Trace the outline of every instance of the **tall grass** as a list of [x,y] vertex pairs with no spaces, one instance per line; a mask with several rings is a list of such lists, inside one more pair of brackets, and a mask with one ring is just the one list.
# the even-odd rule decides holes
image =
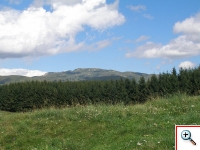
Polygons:
[[122,104],[114,105],[99,105],[79,106],[71,108],[55,109],[56,108],[37,110],[32,112],[22,113],[18,113],[0,112],[0,149],[4,150],[75,150],[128,150],[147,149],[152,150],[156,149],[160,150],[174,149],[174,134],[175,124],[200,124],[199,110],[200,106],[200,96],[190,97],[183,95],[179,95],[166,99],[157,99],[149,101],[143,104],[139,104],[126,106]]

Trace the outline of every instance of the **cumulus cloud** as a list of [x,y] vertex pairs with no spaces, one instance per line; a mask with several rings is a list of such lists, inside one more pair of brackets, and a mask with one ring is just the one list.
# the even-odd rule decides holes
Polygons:
[[179,65],[179,68],[188,69],[193,68],[197,65],[196,64],[189,61],[183,61],[185,62],[181,62]]
[[[147,42],[146,44],[141,46],[137,47],[136,51],[132,52],[130,52],[126,53],[126,57],[130,58],[131,57],[140,57],[151,58],[156,57],[155,55],[157,51],[157,49],[159,49],[163,46],[160,44],[156,44],[152,42]],[[148,49],[148,51],[145,50]]]
[[14,75],[18,75],[30,77],[37,76],[41,76],[47,73],[48,72],[43,72],[38,70],[34,70],[20,69],[22,68],[16,69],[12,69],[0,68],[0,75],[3,76]]
[[[77,33],[84,31],[86,26],[93,28],[93,29],[101,31],[124,23],[125,18],[122,14],[118,12],[118,0],[112,4],[108,5],[105,0],[71,0],[67,1],[61,0],[62,1],[50,0],[51,1],[43,0],[44,1],[35,0],[31,6],[25,10],[19,11],[11,9],[1,10],[0,13],[0,58],[9,58],[29,56],[54,55],[58,53],[76,51],[84,48],[85,44],[84,42],[76,43],[75,36],[76,38]],[[52,10],[47,12],[43,7],[45,5],[50,5]]]
[[196,15],[196,16],[188,18],[181,22],[178,22],[174,25],[173,29],[175,33],[181,33],[187,36],[187,40],[190,41],[192,41],[196,43],[200,43],[200,13],[199,13],[197,14]]
[[74,5],[82,2],[82,0],[58,0],[60,1],[56,0],[34,0],[34,3],[33,1],[32,6],[37,7],[42,7],[44,5],[50,5],[55,8],[56,7],[64,5]]
[[182,35],[181,35],[176,38],[172,40],[166,45],[159,44],[151,42],[147,42],[147,43],[141,46],[137,47],[135,51],[127,53],[125,57],[130,57],[149,58],[166,58],[171,59],[182,58],[200,55],[200,13],[198,13],[198,14],[189,18],[188,18],[181,22],[178,22],[175,24],[173,29],[175,33],[182,33]]
[[136,12],[145,11],[146,10],[146,6],[142,5],[133,6],[131,5],[127,7],[129,8],[129,9]]

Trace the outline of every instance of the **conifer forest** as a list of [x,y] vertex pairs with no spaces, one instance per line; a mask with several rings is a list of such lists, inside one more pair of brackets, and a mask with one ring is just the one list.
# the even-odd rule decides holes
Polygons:
[[143,103],[149,99],[160,97],[166,97],[177,94],[198,95],[200,94],[200,66],[193,69],[180,69],[178,73],[174,67],[171,72],[161,73],[158,75],[153,75],[146,82],[143,76],[140,79],[138,83],[134,78],[130,79],[129,78],[117,80],[99,81],[64,81],[66,82],[58,81],[54,82],[42,81],[37,81],[19,82],[1,85],[0,88],[0,110],[14,112],[26,111],[30,111],[36,109],[51,107],[61,108],[61,107],[81,105],[96,104],[113,104],[122,103],[128,105],[139,103]]

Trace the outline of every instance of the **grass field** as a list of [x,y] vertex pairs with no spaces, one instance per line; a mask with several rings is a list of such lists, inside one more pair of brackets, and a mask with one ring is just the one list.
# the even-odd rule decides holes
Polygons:
[[167,99],[158,99],[145,102],[147,103],[129,106],[125,106],[121,104],[112,106],[108,105],[88,106],[83,107],[79,106],[71,108],[57,109],[52,108],[50,109],[36,110],[32,112],[22,113],[12,113],[0,111],[0,149],[3,150],[138,150],[161,150],[174,149],[175,144],[174,137],[175,124],[200,124],[200,119],[199,115],[200,109],[200,96],[192,97],[178,95]]

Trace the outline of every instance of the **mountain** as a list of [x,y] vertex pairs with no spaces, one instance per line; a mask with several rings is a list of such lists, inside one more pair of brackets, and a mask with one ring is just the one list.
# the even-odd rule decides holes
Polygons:
[[65,81],[75,81],[94,80],[107,80],[114,79],[112,80],[123,78],[130,78],[128,79],[135,78],[137,82],[139,80],[141,76],[144,76],[145,79],[147,79],[151,77],[151,74],[148,74],[136,72],[121,72],[113,70],[108,70],[96,68],[79,68],[72,71],[71,70],[67,71],[59,72],[49,72],[42,76],[28,77],[15,75],[7,76],[0,76],[0,84],[5,84],[13,82],[19,82],[36,80],[41,81],[45,80],[48,81],[60,81],[58,80]]

